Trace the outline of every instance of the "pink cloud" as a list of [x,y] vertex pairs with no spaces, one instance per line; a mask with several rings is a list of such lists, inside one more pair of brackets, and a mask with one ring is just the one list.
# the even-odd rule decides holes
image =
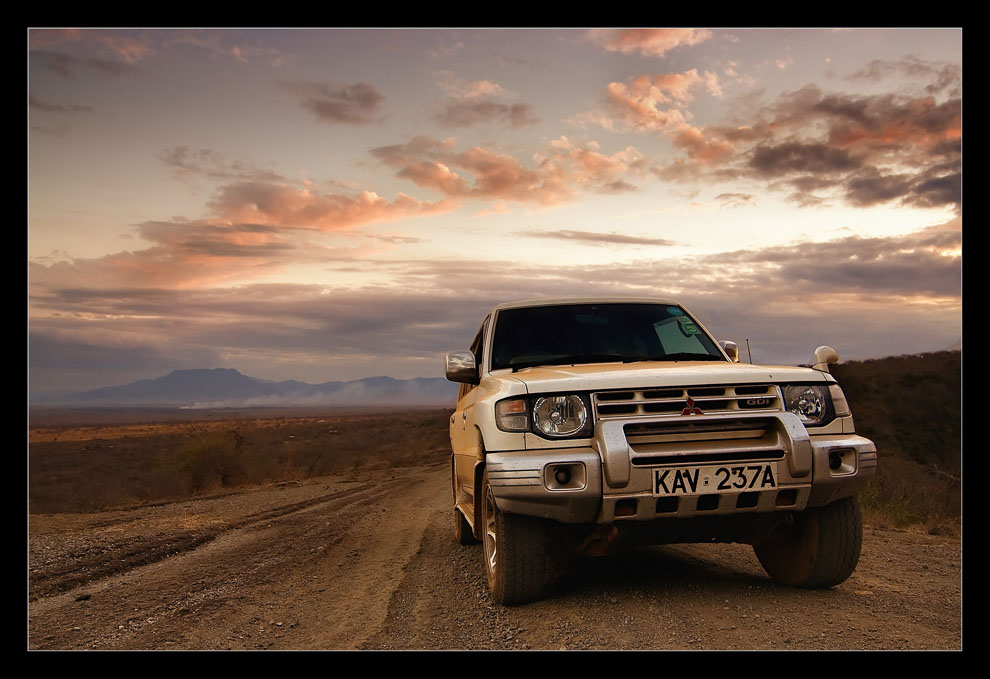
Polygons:
[[701,29],[592,29],[587,34],[591,41],[608,51],[620,52],[625,54],[638,53],[647,56],[662,57],[668,51],[684,46],[698,45],[712,37],[712,31]]
[[325,231],[338,230],[369,223],[447,211],[454,207],[446,202],[433,203],[421,201],[400,192],[392,202],[371,191],[363,191],[356,195],[324,193],[307,188],[299,188],[284,184],[261,182],[242,182],[222,187],[209,205],[220,218],[238,223],[258,223],[287,227],[321,229]]
[[454,140],[439,141],[419,135],[407,144],[372,149],[372,155],[397,169],[396,175],[410,180],[422,187],[436,190],[451,198],[477,198],[553,205],[575,198],[580,188],[608,192],[624,191],[634,189],[624,178],[630,174],[643,173],[646,161],[635,148],[629,147],[610,156],[600,153],[593,142],[584,146],[576,146],[564,137],[551,141],[545,151],[534,156],[534,164],[529,166],[512,156],[485,146],[475,146],[456,154],[453,149]]
[[674,144],[684,150],[690,159],[708,165],[713,165],[731,157],[734,151],[732,144],[716,137],[706,136],[704,132],[694,127],[684,125],[679,128],[674,137]]
[[709,165],[714,164],[730,157],[734,150],[733,144],[714,129],[702,130],[689,123],[693,116],[687,106],[694,99],[696,91],[703,89],[713,96],[721,96],[722,90],[717,75],[709,71],[700,74],[695,68],[684,72],[655,75],[642,75],[625,82],[611,82],[606,86],[605,109],[591,112],[576,117],[575,122],[592,122],[612,130],[625,128],[648,132],[659,132],[672,138],[676,146],[684,150],[689,161]]

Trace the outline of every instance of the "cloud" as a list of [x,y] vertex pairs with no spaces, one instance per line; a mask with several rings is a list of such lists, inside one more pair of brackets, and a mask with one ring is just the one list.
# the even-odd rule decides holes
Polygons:
[[129,62],[117,61],[94,57],[79,58],[65,53],[42,50],[32,50],[29,55],[29,63],[50,71],[66,79],[73,79],[80,70],[92,70],[104,75],[114,76],[140,74],[143,70]]
[[732,155],[733,146],[727,139],[712,136],[691,124],[693,116],[688,107],[695,97],[695,93],[701,89],[716,97],[723,95],[718,75],[710,71],[699,73],[696,68],[684,72],[655,75],[641,75],[624,82],[611,82],[607,85],[602,107],[572,117],[569,122],[580,125],[595,124],[612,131],[633,130],[644,132],[658,132],[671,138],[677,147],[683,150],[691,161],[703,164],[714,164]]
[[336,123],[344,123],[360,125],[381,121],[376,116],[385,98],[371,85],[363,82],[336,87],[326,83],[296,81],[279,83],[300,98],[302,107],[312,112],[321,122]]
[[438,86],[446,92],[448,97],[459,99],[475,99],[494,96],[507,95],[506,91],[497,83],[485,79],[474,81],[455,76],[453,72],[448,70],[440,70],[433,75]]
[[750,194],[729,192],[718,194],[715,198],[716,201],[720,202],[723,207],[736,207],[744,205],[752,204],[754,200],[754,196]]
[[873,60],[866,67],[846,77],[849,81],[885,82],[893,75],[902,75],[911,79],[928,81],[924,84],[924,91],[932,95],[945,91],[949,96],[956,97],[961,94],[961,65],[944,62],[927,62],[911,54],[899,60]]
[[449,41],[438,44],[435,48],[431,49],[426,52],[427,56],[434,59],[445,59],[454,56],[464,48],[465,44],[456,33],[449,36]]
[[516,128],[539,121],[530,114],[531,108],[528,104],[523,103],[508,105],[485,99],[474,101],[447,101],[444,105],[443,110],[434,116],[433,120],[444,126],[453,127],[466,127],[482,123],[499,122],[509,127]]
[[662,57],[669,51],[684,46],[697,45],[711,38],[713,32],[702,29],[593,29],[588,31],[587,35],[590,40],[607,51],[620,52],[624,54],[637,53],[645,56]]
[[506,97],[510,95],[496,82],[485,80],[472,81],[455,77],[451,71],[438,71],[435,76],[438,85],[448,93],[439,112],[432,119],[445,127],[467,127],[475,125],[496,122],[509,127],[518,128],[538,121],[531,113],[531,105],[524,103],[505,103],[497,100],[496,97]]
[[256,60],[266,61],[271,67],[280,67],[292,57],[275,48],[244,44],[229,44],[230,33],[225,31],[194,30],[196,31],[171,31],[164,35],[164,44],[168,49],[177,46],[190,46],[206,50],[214,57],[225,57],[233,59],[241,63],[249,63]]
[[473,146],[461,152],[456,151],[456,139],[439,140],[420,134],[405,144],[381,147],[370,150],[372,156],[396,169],[396,176],[415,182],[418,186],[438,191],[451,198],[473,198],[550,205],[573,199],[582,189],[606,194],[637,190],[627,179],[628,175],[646,175],[648,161],[632,146],[609,156],[600,153],[595,142],[578,145],[563,137],[553,140],[532,157],[534,165],[528,166],[512,156],[487,146]]
[[253,273],[261,277],[283,265],[304,263],[326,255],[328,247],[306,242],[294,231],[258,224],[224,224],[202,221],[159,222],[151,221],[140,225],[137,229],[139,236],[155,244],[143,250],[118,252],[97,258],[66,259],[45,265],[38,260],[29,264],[29,276],[33,290],[74,288],[111,289],[120,287],[136,289],[161,288],[183,288],[224,284],[248,277]]
[[801,206],[821,206],[837,200],[860,208],[889,202],[921,208],[961,208],[961,99],[956,96],[933,96],[928,90],[953,90],[946,67],[911,60],[892,65],[888,62],[874,64],[869,73],[905,68],[917,77],[927,76],[934,81],[913,85],[914,93],[853,94],[824,91],[814,84],[787,92],[767,103],[748,97],[731,105],[738,118],[720,125],[694,126],[686,104],[700,86],[700,75],[692,72],[681,73],[679,78],[662,82],[647,76],[609,85],[608,108],[580,116],[575,121],[596,122],[610,129],[634,129],[665,134],[684,155],[661,167],[651,166],[650,171],[665,181],[737,181],[743,179],[762,181],[772,190],[790,190],[789,199]]
[[30,108],[48,112],[64,114],[71,114],[83,112],[93,112],[92,108],[87,106],[74,104],[59,104],[45,101],[32,94],[29,97],[29,104]]
[[822,144],[809,144],[788,143],[775,146],[760,146],[756,148],[749,162],[749,166],[762,176],[771,177],[792,173],[829,174],[835,172],[843,172],[858,169],[862,163],[845,150]]
[[669,239],[640,237],[614,233],[602,233],[574,230],[558,230],[556,231],[519,232],[518,235],[538,238],[559,239],[569,241],[574,241],[597,246],[606,245],[638,245],[661,246],[671,246],[677,244]]
[[625,82],[610,82],[606,88],[606,114],[612,118],[612,125],[634,129],[661,131],[673,126],[684,124],[692,116],[682,107],[694,99],[694,90],[703,87],[716,97],[721,92],[716,75],[710,72],[699,74],[696,68],[680,73],[665,74],[654,76],[642,75]]
[[[472,147],[458,154],[453,151],[454,140],[439,141],[425,136],[417,136],[406,144],[371,149],[371,154],[378,159],[397,168],[397,176],[410,180],[422,187],[436,190],[452,197],[492,198],[528,202],[555,203],[570,195],[570,191],[560,184],[557,170],[548,164],[531,171],[513,157],[480,146]],[[472,175],[473,181],[457,171]]]
[[159,153],[157,157],[167,166],[173,169],[178,176],[198,175],[216,179],[234,179],[256,181],[284,181],[283,177],[273,171],[255,166],[253,163],[237,160],[229,160],[213,149],[201,149],[193,151],[184,146],[174,146]]
[[749,128],[759,140],[746,154],[745,169],[740,172],[766,179],[781,180],[799,190],[791,198],[804,204],[819,203],[824,197],[807,193],[814,188],[838,190],[837,195],[851,205],[862,207],[894,201],[919,207],[959,206],[961,197],[961,100],[950,99],[940,102],[929,96],[826,94],[814,85],[784,95],[763,109],[757,122]]
[[371,191],[362,191],[355,195],[321,192],[311,188],[300,188],[282,183],[258,181],[246,181],[223,185],[207,205],[222,219],[236,223],[256,223],[295,228],[309,228],[327,231],[344,229],[367,223],[386,221],[448,211],[454,207],[446,202],[424,202],[400,192],[392,202]]
[[[669,297],[685,303],[720,339],[751,340],[756,360],[795,364],[807,361],[818,344],[833,344],[845,358],[862,358],[936,349],[953,343],[959,337],[961,305],[961,229],[959,219],[905,235],[886,238],[843,237],[836,240],[730,252],[698,257],[645,257],[637,261],[587,266],[546,266],[537,270],[519,262],[484,259],[390,260],[325,258],[330,271],[374,267],[383,282],[360,289],[320,285],[258,284],[223,287],[174,286],[145,277],[145,262],[139,262],[128,279],[119,262],[61,263],[75,275],[54,275],[59,266],[31,265],[31,390],[61,386],[93,387],[158,375],[178,367],[231,367],[267,379],[296,378],[311,382],[388,374],[399,377],[440,376],[442,351],[466,347],[485,313],[497,302],[523,298],[604,295]],[[174,229],[158,223],[145,225],[145,235],[159,239],[163,249],[203,250],[196,240],[218,238],[217,249],[241,266],[250,261],[244,253],[229,253],[219,225],[180,224]],[[549,231],[546,238],[621,244],[623,235]],[[241,224],[232,230],[240,238],[258,238],[263,250],[278,231]],[[169,259],[162,254],[162,271],[168,271]],[[97,264],[115,271],[100,274]],[[301,246],[290,257],[310,251]],[[60,362],[59,352],[74,359]]]

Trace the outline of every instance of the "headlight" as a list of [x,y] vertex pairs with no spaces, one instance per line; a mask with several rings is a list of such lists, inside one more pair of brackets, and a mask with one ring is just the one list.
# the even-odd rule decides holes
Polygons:
[[533,422],[536,429],[543,434],[549,437],[562,437],[574,434],[583,429],[588,420],[588,411],[582,399],[576,395],[561,395],[537,398],[533,407]]
[[782,388],[784,397],[785,407],[787,411],[797,414],[805,424],[822,425],[831,415],[828,387],[824,385],[786,385]]

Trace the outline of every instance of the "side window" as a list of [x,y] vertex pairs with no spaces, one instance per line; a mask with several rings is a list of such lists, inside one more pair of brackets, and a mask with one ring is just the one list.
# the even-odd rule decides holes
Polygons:
[[[470,349],[475,357],[475,364],[476,370],[480,373],[482,361],[482,354],[484,343],[485,332],[490,318],[486,317],[472,343]],[[462,384],[461,388],[463,393],[459,394],[459,398],[478,385]]]

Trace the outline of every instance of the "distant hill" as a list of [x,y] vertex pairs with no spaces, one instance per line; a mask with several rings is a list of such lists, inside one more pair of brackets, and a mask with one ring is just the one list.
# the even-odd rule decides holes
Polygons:
[[119,386],[104,387],[88,391],[35,398],[31,402],[40,405],[79,406],[143,406],[205,408],[268,406],[339,405],[354,406],[385,406],[452,405],[458,386],[442,378],[417,378],[402,380],[384,376],[351,381],[311,384],[294,380],[274,382],[252,378],[232,369],[212,369],[177,370],[162,377],[142,380]]
[[842,387],[852,410],[857,432],[874,440],[881,455],[881,464],[885,456],[899,456],[958,476],[961,464],[961,351],[942,351],[863,361],[852,361],[831,366],[831,371]]

